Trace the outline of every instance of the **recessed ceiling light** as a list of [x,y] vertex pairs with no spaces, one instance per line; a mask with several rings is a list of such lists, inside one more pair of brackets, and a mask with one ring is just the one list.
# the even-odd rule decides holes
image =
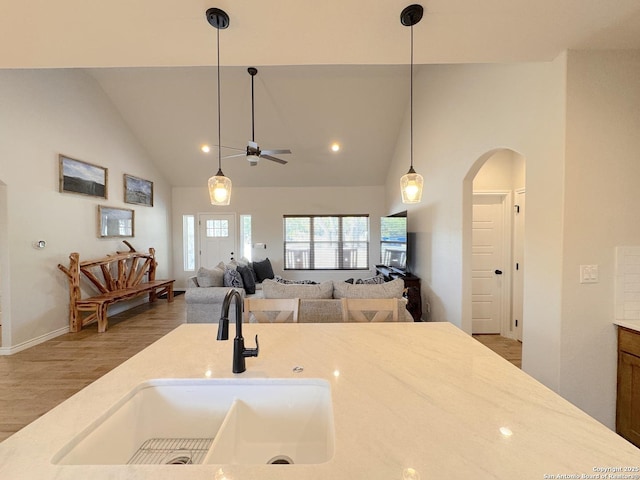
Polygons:
[[210,151],[210,146],[205,144],[201,146],[201,151],[205,153],[209,153]]
[[339,143],[335,142],[330,147],[333,152],[338,152],[340,149],[341,148]]

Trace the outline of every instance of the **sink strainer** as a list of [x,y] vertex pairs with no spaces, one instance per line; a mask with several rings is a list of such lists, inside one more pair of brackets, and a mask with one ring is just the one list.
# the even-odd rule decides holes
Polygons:
[[169,465],[180,465],[191,464],[193,463],[192,459],[190,455],[178,455],[178,456],[171,458],[164,462],[164,464]]
[[285,455],[277,455],[268,461],[267,464],[294,464],[293,460],[289,457]]
[[130,464],[154,464],[177,465],[200,464],[212,444],[213,438],[153,438],[145,441],[127,463]]

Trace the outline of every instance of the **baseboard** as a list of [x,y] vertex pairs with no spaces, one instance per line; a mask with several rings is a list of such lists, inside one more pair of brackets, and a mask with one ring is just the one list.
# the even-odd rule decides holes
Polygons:
[[67,326],[62,328],[61,328],[22,343],[11,347],[0,347],[0,356],[7,355],[11,355],[27,349],[57,337],[64,334],[69,333],[69,327]]

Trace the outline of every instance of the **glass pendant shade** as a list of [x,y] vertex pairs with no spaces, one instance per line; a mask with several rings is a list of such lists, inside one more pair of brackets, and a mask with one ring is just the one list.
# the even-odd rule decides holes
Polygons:
[[232,184],[231,180],[227,177],[226,178],[220,169],[215,176],[208,179],[208,186],[211,203],[212,205],[221,206],[229,205],[231,196]]
[[421,201],[423,186],[423,177],[419,174],[411,167],[408,172],[408,173],[401,177],[400,182],[402,199],[402,203],[407,204],[418,203]]

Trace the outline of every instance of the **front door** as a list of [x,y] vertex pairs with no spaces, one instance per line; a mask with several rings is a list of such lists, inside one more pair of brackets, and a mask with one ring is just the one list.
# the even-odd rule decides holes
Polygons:
[[505,281],[505,271],[509,266],[504,264],[504,212],[506,196],[498,194],[473,194],[472,260],[472,333],[477,334],[500,334],[504,312],[503,300]]
[[200,242],[199,257],[199,266],[207,268],[212,268],[222,261],[226,263],[235,258],[236,244],[236,223],[235,214],[199,214],[199,238]]

